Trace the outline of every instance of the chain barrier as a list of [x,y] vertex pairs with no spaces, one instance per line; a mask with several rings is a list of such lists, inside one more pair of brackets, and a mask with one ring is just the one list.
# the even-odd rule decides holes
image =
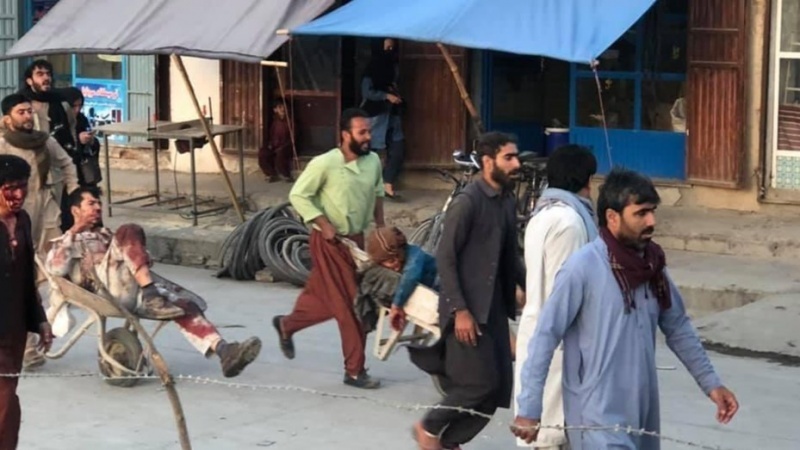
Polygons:
[[[527,430],[533,428],[517,427],[511,423],[494,420],[493,415],[466,408],[448,406],[389,402],[376,398],[363,395],[333,393],[310,388],[288,385],[241,383],[191,375],[178,375],[173,377],[173,381],[191,383],[201,385],[213,385],[236,389],[260,390],[278,392],[293,392],[334,399],[360,401],[368,402],[386,408],[413,412],[426,411],[438,409],[455,411],[480,417],[491,420],[498,426],[512,427],[522,430]],[[538,425],[532,429],[551,429],[567,431],[625,433],[629,435],[650,437],[687,447],[708,450],[733,450],[718,446],[714,446],[665,436],[657,432],[620,425],[604,426],[582,426]],[[111,378],[92,372],[36,373],[25,372],[10,374],[0,374],[0,378],[36,379],[41,378],[98,378],[104,380],[117,379],[157,380],[161,381],[160,377],[153,375],[123,376]]]

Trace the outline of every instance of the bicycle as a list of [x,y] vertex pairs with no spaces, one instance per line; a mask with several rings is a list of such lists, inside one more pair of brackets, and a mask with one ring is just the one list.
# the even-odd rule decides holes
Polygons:
[[517,222],[518,244],[520,250],[524,250],[524,239],[525,229],[531,214],[534,210],[541,195],[547,187],[547,179],[546,175],[547,157],[539,157],[538,154],[531,152],[522,152],[519,157],[521,165],[520,171],[521,175],[515,191],[516,199]]
[[409,238],[409,243],[420,246],[426,253],[434,254],[439,242],[441,238],[445,214],[454,197],[463,190],[472,179],[472,177],[481,169],[474,154],[468,154],[462,150],[455,150],[452,156],[456,165],[463,168],[462,176],[458,178],[445,170],[435,169],[442,177],[451,181],[455,186],[447,198],[441,210],[433,216],[425,220],[414,230]]

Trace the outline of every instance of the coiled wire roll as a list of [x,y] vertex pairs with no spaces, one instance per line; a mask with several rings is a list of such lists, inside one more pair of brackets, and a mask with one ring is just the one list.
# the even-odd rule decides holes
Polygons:
[[230,277],[237,280],[253,280],[258,272],[266,268],[271,272],[275,280],[288,282],[297,286],[304,286],[311,269],[310,251],[308,246],[309,238],[309,231],[287,202],[277,206],[264,209],[234,229],[223,243],[219,257],[222,268],[217,273],[217,277]]

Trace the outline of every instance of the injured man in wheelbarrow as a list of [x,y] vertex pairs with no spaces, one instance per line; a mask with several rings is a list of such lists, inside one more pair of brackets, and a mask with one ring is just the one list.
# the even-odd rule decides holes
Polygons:
[[435,258],[423,251],[420,247],[408,244],[405,236],[397,227],[380,227],[369,234],[366,241],[367,253],[370,260],[374,265],[365,271],[362,276],[355,305],[356,315],[361,321],[366,332],[374,331],[378,316],[377,309],[378,305],[390,308],[389,320],[392,328],[399,331],[406,326],[406,316],[403,308],[418,284],[434,289],[437,275]]
[[240,343],[225,341],[211,322],[207,320],[202,311],[202,301],[195,301],[177,285],[167,282],[155,284],[150,268],[152,263],[145,247],[145,234],[140,226],[131,224],[123,225],[114,233],[102,226],[102,206],[99,189],[91,187],[80,187],[70,194],[69,203],[75,224],[61,237],[52,241],[52,246],[46,257],[46,269],[52,276],[67,277],[72,283],[101,296],[110,297],[139,317],[154,320],[172,320],[191,344],[205,356],[217,355],[221,363],[223,375],[227,377],[235,377],[258,356],[262,342],[255,336]]

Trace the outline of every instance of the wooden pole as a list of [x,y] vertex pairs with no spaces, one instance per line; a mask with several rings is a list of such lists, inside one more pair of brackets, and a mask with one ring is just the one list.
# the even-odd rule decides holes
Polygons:
[[134,315],[118,302],[109,296],[109,298],[126,319],[136,330],[139,336],[144,339],[146,345],[150,353],[150,359],[159,376],[168,396],[172,408],[179,434],[179,439],[182,450],[191,450],[192,447],[188,433],[185,416],[182,407],[175,385],[174,380],[171,375],[164,359],[157,350],[150,336]]
[[478,135],[482,134],[484,131],[484,127],[481,119],[472,101],[466,88],[462,77],[455,62],[446,47],[442,43],[437,43],[437,45],[445,59],[453,75],[456,84],[462,99],[472,119],[473,125]]
[[300,169],[299,161],[297,153],[294,130],[293,115],[290,115],[289,109],[286,98],[286,94],[279,69],[280,66],[275,66],[275,73],[282,99],[286,115],[287,124],[289,129],[290,138],[293,152],[293,157],[295,169],[299,171]]
[[234,207],[238,216],[243,223],[245,218],[238,200],[228,173],[224,166],[223,161],[215,140],[212,134],[210,126],[203,114],[193,86],[180,56],[176,54],[171,54],[172,61],[176,66],[183,79],[203,128],[223,177]]

